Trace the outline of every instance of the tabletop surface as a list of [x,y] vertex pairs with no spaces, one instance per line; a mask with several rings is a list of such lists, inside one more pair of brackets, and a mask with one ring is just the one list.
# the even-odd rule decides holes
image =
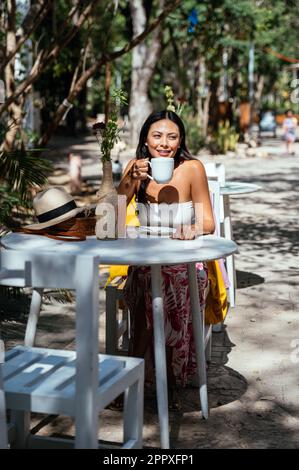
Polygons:
[[132,238],[132,235],[126,238],[113,240],[98,240],[94,237],[87,237],[86,241],[76,242],[69,242],[54,240],[46,237],[35,235],[30,235],[19,233],[11,233],[1,238],[1,244],[4,248],[42,255],[43,253],[61,257],[65,254],[70,255],[86,255],[99,256],[101,264],[126,264],[141,265],[175,264],[200,261],[213,260],[224,257],[236,252],[238,247],[233,241],[211,235],[203,236],[193,240],[176,240],[168,238],[158,237],[142,237]]
[[223,195],[234,195],[250,193],[255,192],[261,189],[261,187],[257,185],[250,183],[235,181],[226,181],[224,186],[220,186],[220,194]]

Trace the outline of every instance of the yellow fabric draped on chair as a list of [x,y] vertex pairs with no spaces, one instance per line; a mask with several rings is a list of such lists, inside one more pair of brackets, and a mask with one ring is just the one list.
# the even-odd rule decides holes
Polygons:
[[227,297],[227,293],[225,285],[219,265],[218,260],[207,262],[208,270],[209,288],[209,292],[206,300],[205,311],[205,322],[208,324],[216,324],[223,321],[226,316],[228,308]]

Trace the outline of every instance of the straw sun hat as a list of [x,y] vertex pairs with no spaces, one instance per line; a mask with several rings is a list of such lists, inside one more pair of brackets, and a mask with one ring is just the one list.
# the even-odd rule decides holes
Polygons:
[[38,193],[33,200],[33,205],[38,223],[32,225],[28,225],[24,228],[32,230],[40,230],[52,226],[76,216],[80,212],[84,211],[87,207],[77,207],[76,203],[70,194],[68,194],[64,188],[56,186],[57,187],[52,187]]

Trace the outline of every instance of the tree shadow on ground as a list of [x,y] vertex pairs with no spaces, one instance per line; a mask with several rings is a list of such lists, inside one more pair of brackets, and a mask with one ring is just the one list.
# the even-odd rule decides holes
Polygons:
[[[231,402],[239,399],[245,392],[247,388],[247,383],[245,378],[236,371],[224,365],[228,362],[228,356],[232,348],[236,345],[231,342],[224,324],[222,331],[218,333],[213,333],[212,346],[212,361],[208,364],[207,376],[209,403],[210,408],[214,408]],[[179,393],[182,404],[182,409],[180,413],[174,412],[170,412],[175,416],[179,416],[185,413],[200,411],[199,390],[199,386],[188,385],[185,387],[179,387]],[[145,393],[145,413],[157,413],[156,393],[152,390]]]
[[252,286],[262,284],[265,282],[265,278],[254,273],[250,272],[236,270],[237,286],[238,289],[246,288]]
[[[283,186],[283,191],[298,191],[298,178],[295,177],[298,175],[298,169],[295,167],[288,167],[288,173],[283,175],[283,179],[281,173],[272,173],[253,175],[242,175],[242,183],[253,183],[261,186],[261,188],[258,192],[250,193],[249,196],[250,198],[254,197],[260,199],[264,202],[266,202],[264,193],[273,193],[273,191],[277,189],[281,194],[282,190],[282,184]],[[237,177],[233,177],[228,180],[231,182],[239,182],[241,178]],[[246,195],[243,195],[243,198],[246,198]],[[232,196],[232,200],[235,198]]]
[[278,254],[282,255],[287,254],[297,255],[299,252],[298,229],[297,221],[292,222],[288,222],[287,226],[276,220],[268,219],[265,223],[253,222],[249,220],[239,221],[234,229],[234,239],[241,249],[243,245],[248,247],[249,245],[251,251],[262,250],[265,258],[269,254]]
[[[242,395],[246,392],[248,384],[245,378],[235,370],[225,365],[228,361],[228,356],[231,350],[235,345],[229,338],[226,326],[224,324],[221,332],[213,333],[212,344],[212,360],[208,367],[207,375],[208,389],[208,398],[210,411],[219,407],[230,404],[241,399]],[[171,413],[171,440],[175,446],[179,441],[180,428],[185,418],[185,415],[192,414],[200,411],[199,388],[189,386],[182,390],[181,396],[182,402],[182,409],[180,413]]]

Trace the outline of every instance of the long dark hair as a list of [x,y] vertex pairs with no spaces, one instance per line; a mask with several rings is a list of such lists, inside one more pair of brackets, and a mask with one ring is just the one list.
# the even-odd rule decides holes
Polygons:
[[[174,112],[166,110],[162,110],[150,114],[144,123],[140,131],[139,140],[136,151],[136,159],[140,159],[149,158],[150,161],[152,157],[149,152],[147,145],[145,145],[147,138],[149,130],[152,124],[160,120],[167,119],[172,121],[178,126],[180,135],[180,147],[178,148],[174,158],[175,163],[181,159],[188,160],[192,160],[193,158],[188,149],[185,142],[186,134],[184,124],[180,117]],[[149,182],[148,178],[147,180],[142,181],[137,196],[138,202],[146,202],[146,189]],[[149,170],[150,173],[150,167]]]

